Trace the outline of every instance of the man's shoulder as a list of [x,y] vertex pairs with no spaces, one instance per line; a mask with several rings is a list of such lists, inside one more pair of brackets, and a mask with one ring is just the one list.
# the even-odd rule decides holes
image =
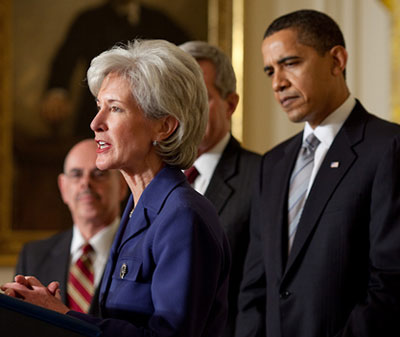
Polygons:
[[223,157],[236,154],[240,154],[240,156],[251,162],[259,162],[261,159],[261,155],[253,151],[244,148],[236,138],[232,136],[225,149],[223,153]]
[[295,150],[299,150],[298,149],[295,145],[297,144],[301,145],[303,131],[301,131],[293,136],[279,143],[266,152],[263,156],[263,160],[270,158],[274,158],[279,157],[283,155],[285,155],[286,152],[292,148]]
[[368,113],[368,122],[367,126],[368,130],[373,130],[377,133],[380,134],[385,137],[388,137],[400,135],[400,125],[396,123],[386,120],[372,114]]
[[348,135],[358,136],[367,142],[369,141],[377,143],[381,142],[385,142],[394,138],[398,138],[400,134],[400,125],[396,123],[383,119],[366,110],[358,100],[357,104],[344,124],[343,128]]
[[65,242],[66,243],[70,242],[72,239],[72,229],[69,229],[69,230],[58,233],[51,236],[50,237],[38,240],[31,241],[25,244],[23,248],[24,252],[37,252],[44,251],[44,252],[51,249],[56,246],[59,247],[59,245]]
[[260,161],[262,156],[260,154],[253,151],[247,149],[241,146],[240,149],[241,155],[248,160],[259,162]]

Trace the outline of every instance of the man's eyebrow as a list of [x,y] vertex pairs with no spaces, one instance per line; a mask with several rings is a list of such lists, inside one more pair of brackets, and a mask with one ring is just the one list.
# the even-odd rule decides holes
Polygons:
[[83,170],[79,168],[72,168],[68,169],[68,170],[63,173],[65,174],[74,174],[79,173]]
[[281,64],[286,62],[288,61],[301,59],[300,58],[299,56],[286,56],[288,57],[284,57],[278,60],[278,64]]
[[263,69],[265,73],[266,73],[272,70],[273,67],[271,66],[265,66]]
[[[280,65],[288,61],[297,60],[301,58],[298,56],[287,56],[282,58],[277,61],[277,64]],[[272,70],[273,67],[269,65],[268,65],[264,67],[264,72],[268,72],[268,71]]]

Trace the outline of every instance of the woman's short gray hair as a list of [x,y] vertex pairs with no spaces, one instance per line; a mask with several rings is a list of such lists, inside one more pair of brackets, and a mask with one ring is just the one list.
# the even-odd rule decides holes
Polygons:
[[88,84],[93,95],[97,96],[104,78],[111,73],[117,73],[126,78],[130,82],[132,95],[142,110],[147,119],[160,119],[171,115],[178,120],[179,125],[176,131],[168,138],[157,143],[157,152],[165,163],[183,169],[190,167],[196,158],[197,150],[206,128],[208,116],[208,99],[201,69],[193,58],[173,44],[163,40],[136,40],[125,45],[116,45],[111,49],[102,53],[93,59],[87,73]]
[[236,78],[234,70],[231,61],[227,55],[219,48],[215,46],[211,45],[206,42],[202,41],[190,41],[178,46],[183,50],[187,52],[193,56],[197,60],[208,60],[214,64],[215,70],[215,86],[219,92],[222,98],[226,98],[228,94],[236,92]]

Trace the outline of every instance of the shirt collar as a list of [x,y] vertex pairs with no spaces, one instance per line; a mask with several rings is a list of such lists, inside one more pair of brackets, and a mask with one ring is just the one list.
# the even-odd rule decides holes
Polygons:
[[[92,237],[89,242],[96,254],[103,255],[107,256],[115,234],[120,222],[120,218],[116,217],[112,223],[101,230]],[[72,255],[79,251],[85,243],[86,241],[82,235],[76,223],[73,228],[73,235],[70,252]]]
[[303,136],[303,142],[309,134],[313,132],[323,145],[329,148],[340,129],[341,128],[353,109],[356,103],[354,96],[350,94],[348,98],[347,98],[342,105],[338,107],[335,111],[330,114],[313,130],[307,121],[306,121]]
[[216,167],[223,152],[229,141],[231,136],[229,132],[214,146],[214,147],[207,152],[203,154],[195,160],[194,165],[199,172],[201,176],[208,180],[212,175]]

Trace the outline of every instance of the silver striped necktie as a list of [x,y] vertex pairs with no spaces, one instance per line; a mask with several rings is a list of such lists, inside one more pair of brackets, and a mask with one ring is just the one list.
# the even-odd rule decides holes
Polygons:
[[288,240],[289,238],[288,248],[290,252],[298,225],[307,196],[307,192],[310,179],[314,164],[314,157],[315,151],[320,142],[312,132],[304,141],[300,150],[290,181],[288,208],[288,217],[289,231]]

